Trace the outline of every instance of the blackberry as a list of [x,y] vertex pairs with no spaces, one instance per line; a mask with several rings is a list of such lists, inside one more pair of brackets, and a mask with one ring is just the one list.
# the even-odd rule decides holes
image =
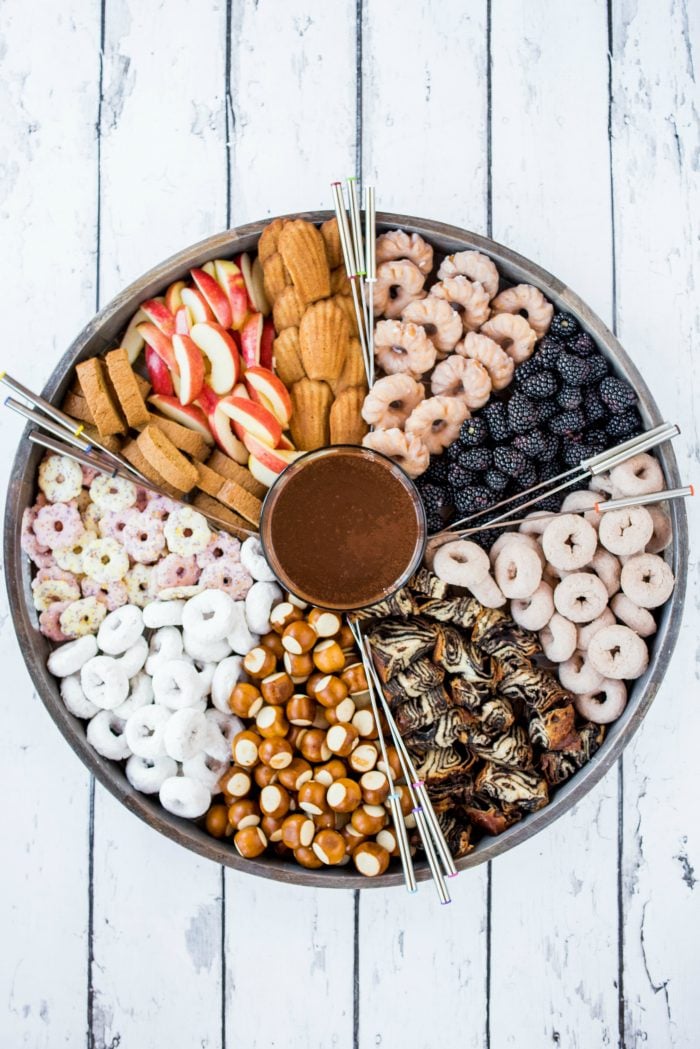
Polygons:
[[[552,337],[552,335],[546,335],[540,342],[537,350],[530,360],[535,360],[539,368],[549,368],[553,367],[560,353],[564,347],[564,343],[561,339]],[[520,369],[516,369],[516,377],[518,370]]]
[[444,455],[431,457],[430,464],[428,468],[420,479],[425,483],[429,483],[444,487],[447,483],[448,479],[448,460]]
[[479,510],[486,509],[493,503],[493,495],[487,488],[477,485],[472,485],[461,489],[454,493],[455,506],[458,513],[464,517]]
[[560,389],[556,397],[557,404],[566,411],[580,407],[583,400],[583,396],[581,387],[565,383]]
[[560,441],[558,437],[550,432],[545,435],[545,442],[542,450],[537,457],[541,463],[549,463],[557,457],[560,449]]
[[605,406],[600,398],[596,389],[588,388],[584,394],[582,407],[588,425],[593,424],[607,418],[608,412]]
[[570,436],[580,432],[585,426],[585,417],[580,409],[574,409],[555,416],[548,421],[548,427],[551,432],[559,436]]
[[616,440],[622,440],[635,435],[643,430],[640,417],[636,409],[630,409],[611,416],[608,420],[605,427],[606,433],[612,438]]
[[585,386],[596,385],[609,374],[609,367],[604,357],[600,353],[588,358],[589,369],[589,373],[586,379]]
[[520,388],[525,395],[538,400],[546,399],[552,396],[557,392],[558,384],[557,378],[553,371],[544,370],[527,376],[520,384]]
[[555,399],[544,401],[538,405],[538,422],[542,424],[558,413],[558,407]]
[[514,372],[514,380],[516,385],[521,388],[525,382],[542,371],[542,367],[536,354],[517,365]]
[[486,406],[482,411],[481,417],[485,419],[492,440],[497,443],[504,442],[510,438],[511,434],[505,403],[498,401],[494,401]]
[[522,452],[515,448],[501,447],[494,450],[494,462],[496,469],[517,480],[521,480],[525,476],[529,475],[531,465],[526,457]]
[[617,414],[635,406],[637,401],[636,393],[630,384],[623,380],[616,377],[606,377],[600,383],[598,387],[599,396],[603,402],[612,413]]
[[528,461],[527,467],[524,473],[518,479],[518,485],[521,489],[530,487],[536,483],[537,475],[537,468],[533,461]]
[[487,470],[484,476],[485,483],[489,490],[496,495],[503,495],[509,484],[509,479],[504,473],[494,468]]
[[512,395],[508,403],[507,413],[510,426],[513,433],[524,433],[532,427],[538,416],[537,408],[534,402],[523,393],[516,391]]
[[433,484],[423,484],[420,488],[420,493],[425,509],[428,529],[431,533],[442,528],[446,520],[446,511],[452,503],[448,493],[445,489]]
[[545,512],[555,513],[559,511],[564,493],[559,493],[548,496],[540,501],[534,509]]
[[463,449],[463,447],[456,441],[449,445],[443,454],[448,463],[457,462],[460,460]]
[[513,447],[520,451],[529,458],[538,458],[543,450],[546,446],[548,436],[536,427],[531,429],[528,433],[518,435],[514,438],[512,443]]
[[603,429],[595,429],[587,431],[585,436],[586,442],[590,449],[590,454],[593,455],[599,454],[606,450],[610,445],[610,439]]
[[493,457],[493,453],[487,448],[479,447],[465,449],[460,458],[460,463],[468,470],[475,471],[480,473],[485,471],[492,465]]
[[583,332],[570,340],[569,347],[573,352],[582,357],[590,357],[597,353],[597,349],[594,341],[588,333]]
[[563,472],[563,464],[557,460],[553,460],[549,462],[542,462],[538,465],[537,474],[537,478],[538,482],[548,481],[556,477]]
[[558,313],[554,315],[549,328],[548,334],[566,340],[572,339],[580,333],[580,327],[577,321],[572,315],[565,313]]
[[447,476],[448,484],[453,490],[471,485],[475,483],[477,479],[475,474],[463,465],[460,461],[449,463],[447,470]]
[[474,533],[468,536],[469,540],[474,542],[488,552],[498,537],[506,532],[506,528],[500,529],[496,528]]
[[585,383],[590,373],[590,366],[589,361],[568,352],[560,353],[556,365],[557,370],[566,384],[570,384],[575,386],[579,386]]
[[485,420],[480,417],[472,417],[464,422],[461,427],[458,439],[459,444],[469,447],[477,447],[483,445],[486,441],[489,435],[488,427]]
[[589,453],[582,440],[570,439],[565,442],[563,450],[563,460],[566,467],[573,467],[578,465],[582,459],[586,457]]

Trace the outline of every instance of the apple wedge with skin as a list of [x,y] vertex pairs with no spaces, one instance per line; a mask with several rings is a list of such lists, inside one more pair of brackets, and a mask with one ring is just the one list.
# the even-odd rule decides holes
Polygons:
[[281,425],[282,429],[286,429],[292,414],[292,402],[287,389],[278,377],[270,370],[261,366],[251,366],[244,371],[243,379],[252,399],[257,401],[273,413]]
[[171,311],[165,304],[165,302],[157,299],[150,299],[145,301],[141,304],[141,308],[146,315],[149,321],[157,327],[166,337],[170,338],[175,332],[175,319]]
[[216,442],[220,449],[240,465],[246,465],[248,460],[248,452],[245,446],[233,432],[231,418],[218,406],[209,418],[209,423]]
[[151,386],[155,394],[160,395],[173,396],[175,392],[170,371],[164,362],[154,350],[150,346],[146,346],[145,351],[145,362],[148,375]]
[[187,335],[175,333],[172,338],[173,350],[178,367],[180,378],[179,399],[182,405],[191,404],[199,395],[203,387],[205,375],[204,360],[201,352],[192,339]]
[[144,339],[147,345],[151,347],[164,362],[171,372],[177,372],[177,365],[172,346],[171,338],[167,336],[154,324],[150,322],[145,322],[137,326],[137,330]]
[[268,447],[250,434],[247,434],[244,440],[245,445],[249,452],[248,467],[254,478],[267,487],[271,487],[285,468],[302,454],[300,451]]
[[239,380],[241,369],[240,356],[231,335],[215,322],[194,323],[189,334],[196,345],[208,359],[211,365],[210,385],[215,394],[228,394]]
[[258,313],[250,313],[247,318],[240,332],[241,354],[246,368],[261,365],[261,344],[264,318]]
[[241,328],[250,308],[249,298],[244,277],[239,267],[234,261],[217,259],[213,262],[217,282],[220,288],[226,295],[231,308],[232,322],[229,326],[237,330]]
[[233,422],[234,430],[239,439],[245,442],[246,436],[250,435],[269,447],[275,448],[281,438],[281,425],[274,415],[261,404],[251,399],[229,396],[221,399],[219,407]]
[[194,268],[189,270],[198,290],[204,298],[212,311],[217,322],[225,329],[231,328],[233,320],[231,306],[227,295],[221,288],[214,277],[202,269]]
[[189,311],[187,307],[183,305],[175,312],[175,333],[188,335],[192,325]]
[[260,365],[272,371],[273,365],[273,346],[276,335],[274,324],[272,318],[265,318],[263,325],[260,347]]
[[130,364],[134,364],[144,347],[144,340],[142,335],[138,331],[138,327],[141,323],[149,321],[146,315],[140,307],[131,319],[121,342],[121,346],[127,353]]
[[255,278],[253,261],[247,252],[234,258],[234,264],[239,268],[242,275],[250,304],[252,309],[266,316],[270,313],[270,306],[264,292],[262,282],[257,282]]
[[193,323],[201,323],[215,320],[214,315],[206,300],[198,289],[190,287],[184,287],[180,293],[183,305],[187,307]]
[[205,414],[199,407],[193,404],[187,405],[182,405],[177,397],[155,394],[148,397],[150,404],[160,412],[165,417],[200,434],[208,444],[214,444],[214,439]]
[[181,295],[182,290],[186,287],[186,282],[181,280],[173,283],[167,288],[164,298],[165,305],[174,317],[183,305]]

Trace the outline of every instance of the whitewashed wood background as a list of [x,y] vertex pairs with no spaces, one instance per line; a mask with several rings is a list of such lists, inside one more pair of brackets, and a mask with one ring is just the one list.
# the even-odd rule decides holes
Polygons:
[[[700,213],[697,69],[700,8],[696,0],[473,0],[101,0],[0,0],[0,277],[3,329],[0,365],[38,388],[80,327],[125,284],[178,248],[231,225],[286,211],[329,206],[329,181],[356,172],[376,184],[381,208],[438,218],[491,234],[564,278],[616,330],[647,378],[664,414],[683,426],[676,450],[689,481],[698,462],[698,230]],[[698,1047],[700,1010],[697,982],[700,929],[700,832],[698,825],[697,552],[692,552],[688,612],[671,671],[642,729],[616,769],[574,810],[532,842],[455,882],[452,907],[438,908],[428,885],[410,901],[400,889],[353,894],[286,888],[216,868],[151,832],[93,783],[51,723],[26,674],[4,603],[1,615],[2,717],[0,737],[3,860],[0,870],[0,1045],[9,1049],[187,1047],[325,1049],[472,1047]],[[21,428],[2,414],[0,464],[3,486]]]

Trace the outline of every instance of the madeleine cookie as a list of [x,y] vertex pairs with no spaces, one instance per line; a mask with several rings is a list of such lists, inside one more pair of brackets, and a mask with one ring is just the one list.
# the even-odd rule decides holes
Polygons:
[[303,316],[299,330],[300,353],[302,362],[307,375],[311,379],[329,381],[336,381],[340,375],[347,351],[350,337],[348,321],[341,308],[333,300],[326,300],[308,307]]
[[306,376],[301,358],[299,339],[299,329],[295,327],[288,327],[278,335],[273,344],[273,356],[275,371],[283,383],[288,387]]
[[345,270],[344,266],[341,265],[332,270],[330,275],[331,291],[332,295],[351,296],[352,293],[350,281]]
[[286,222],[279,236],[278,249],[302,303],[306,304],[328,297],[330,293],[330,273],[323,236],[313,224],[301,219]]
[[345,358],[340,376],[332,386],[336,396],[349,387],[363,387],[363,392],[367,395],[367,377],[360,343],[357,338],[350,338]]
[[275,252],[266,259],[262,264],[264,280],[264,287],[265,293],[269,301],[273,303],[286,286],[290,285],[291,281],[288,273],[285,267],[282,257],[279,252]]
[[143,398],[142,393],[133,370],[126,349],[118,348],[106,354],[105,360],[110,381],[118,400],[121,409],[130,427],[136,428],[149,424],[149,413]]
[[329,386],[324,382],[305,378],[294,384],[290,392],[293,408],[290,428],[293,442],[298,449],[306,451],[323,447],[329,443],[329,419],[333,397]]
[[125,426],[107,383],[103,361],[99,358],[91,358],[78,364],[76,370],[82,391],[100,435],[107,436],[119,433],[125,433]]
[[365,393],[364,387],[348,387],[335,399],[330,412],[330,444],[354,444],[361,445],[363,437],[368,431],[368,427],[362,418],[361,411]]
[[172,486],[182,492],[188,492],[197,484],[198,476],[196,467],[188,460],[183,455],[161,429],[153,425],[149,425],[141,433],[137,439],[137,444],[141,452],[151,465]]
[[273,305],[273,319],[275,328],[279,334],[290,327],[299,328],[303,313],[303,306],[295,288],[289,285],[279,294]]
[[332,269],[342,266],[343,262],[343,257],[338,225],[336,216],[322,223],[320,230],[324,241],[325,249],[329,267]]
[[337,294],[333,296],[331,301],[335,302],[345,314],[349,323],[351,337],[358,337],[359,333],[353,301],[351,297],[343,294]]
[[276,218],[265,227],[259,239],[257,250],[259,260],[263,263],[274,253],[278,250],[279,236],[284,224],[282,219]]

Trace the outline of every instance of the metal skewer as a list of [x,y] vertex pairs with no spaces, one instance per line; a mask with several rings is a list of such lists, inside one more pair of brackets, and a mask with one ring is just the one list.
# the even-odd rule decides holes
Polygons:
[[592,509],[599,513],[636,506],[645,505],[681,498],[691,497],[695,494],[693,484],[684,487],[636,496],[627,497],[599,502],[595,503]]
[[361,219],[359,201],[359,181],[354,175],[346,179],[349,204],[348,210],[350,218],[350,228],[355,276],[358,280],[366,330],[368,334],[367,317],[367,304],[364,278],[366,277],[366,271],[364,267],[365,255],[363,243]]
[[360,301],[357,285],[359,279],[355,272],[353,251],[346,210],[343,200],[341,183],[336,181],[331,184],[338,227],[345,268],[350,282],[354,308],[358,327],[358,331],[366,374],[369,382],[370,368],[365,327],[365,317]]
[[366,224],[365,235],[365,250],[366,254],[365,265],[368,294],[368,308],[367,312],[368,330],[368,348],[371,373],[369,379],[370,389],[374,382],[374,287],[377,278],[376,273],[376,212],[375,191],[374,187],[367,187],[366,194],[365,220]]
[[[88,438],[83,434],[70,433],[62,426],[12,398],[8,397],[3,401],[6,406],[27,420],[33,422],[50,434],[61,440],[66,442],[74,448],[87,454],[94,450]],[[118,467],[104,458],[105,469],[109,468],[110,472],[114,472]]]

